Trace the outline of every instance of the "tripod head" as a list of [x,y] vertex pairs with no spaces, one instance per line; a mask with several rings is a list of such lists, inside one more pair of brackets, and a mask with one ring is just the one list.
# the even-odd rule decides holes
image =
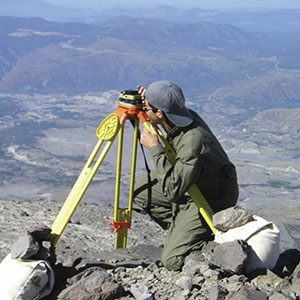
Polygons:
[[137,90],[126,90],[121,92],[120,91],[119,100],[119,105],[123,107],[131,108],[133,107],[142,109],[143,107],[143,101],[141,96],[138,92]]
[[127,118],[128,119],[139,120],[146,126],[148,119],[147,115],[143,109],[143,101],[142,97],[138,92],[137,90],[126,90],[121,92],[120,91],[118,107],[115,113],[119,118],[121,124],[123,124]]

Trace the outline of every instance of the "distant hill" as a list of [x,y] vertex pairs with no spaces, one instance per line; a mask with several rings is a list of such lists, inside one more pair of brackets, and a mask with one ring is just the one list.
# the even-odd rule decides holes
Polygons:
[[79,22],[89,24],[102,24],[112,19],[124,17],[139,18],[159,21],[163,20],[167,22],[177,23],[182,22],[210,22],[222,24],[229,24],[240,28],[246,30],[258,32],[269,32],[300,33],[300,9],[243,9],[211,10],[196,8],[185,8],[174,5],[158,5],[144,4],[137,7],[127,5],[119,1],[114,3],[113,8],[107,9],[103,8],[111,6],[101,3],[92,9],[87,9],[58,6],[52,5],[45,1],[41,0],[16,0],[10,1],[4,0],[0,0],[0,15],[5,16],[28,17],[40,17],[51,21],[66,22]]
[[287,99],[295,100],[300,98],[300,69],[294,70],[288,70],[279,68],[266,74],[236,83],[219,89],[209,96],[209,99],[235,102],[240,103],[241,99],[246,103],[251,103],[260,102],[262,108],[264,101],[266,109],[272,100],[278,103],[283,102],[288,106]]
[[239,99],[251,99],[251,93],[248,92],[256,78],[262,78],[258,85],[267,80],[270,84],[259,97],[276,100],[283,93],[279,85],[271,94],[273,76],[268,75],[280,68],[285,71],[285,96],[294,97],[298,94],[290,91],[296,91],[293,76],[288,70],[295,72],[300,68],[299,59],[300,53],[294,45],[279,45],[266,35],[248,32],[229,25],[209,23],[170,23],[129,18],[116,19],[105,24],[95,26],[76,23],[56,23],[37,18],[22,18],[0,17],[0,61],[0,92],[36,92],[43,93],[64,92],[70,94],[101,90],[132,88],[139,84],[148,84],[154,80],[169,79],[180,83],[188,94],[198,93],[213,95],[227,86],[231,93],[233,85]]
[[[166,6],[161,6],[157,8],[156,14],[157,18],[162,18],[167,21],[176,22],[198,22],[202,21],[226,24],[230,24],[245,30],[259,32],[300,32],[300,9],[252,9],[220,10],[206,10],[197,8],[189,9],[177,9]],[[152,12],[142,11],[142,17],[146,17],[155,18],[155,14],[152,9]]]

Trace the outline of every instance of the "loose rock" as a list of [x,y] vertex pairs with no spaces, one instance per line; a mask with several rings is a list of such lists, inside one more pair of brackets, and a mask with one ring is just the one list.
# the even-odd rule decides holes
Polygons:
[[244,272],[249,253],[249,247],[247,243],[241,240],[236,240],[231,242],[227,242],[220,244],[213,242],[209,242],[205,248],[203,254],[207,262],[212,265],[219,267],[229,272],[237,274],[241,274]]
[[256,287],[246,284],[248,285],[245,285],[238,291],[228,295],[226,298],[226,300],[239,300],[243,299],[252,300],[267,300],[267,296],[265,292],[259,291]]
[[252,220],[253,220],[253,215],[245,210],[237,207],[230,207],[230,208],[220,211],[213,215],[213,224],[216,229],[220,231],[225,232],[230,229],[238,227],[243,225],[247,223]]
[[141,284],[134,284],[136,285],[132,285],[130,290],[136,300],[153,300],[153,298],[152,294],[148,292],[148,288],[145,285]]
[[86,299],[95,299],[111,300],[120,298],[124,293],[122,286],[118,283],[101,268],[94,267],[88,269],[81,273],[76,275],[70,279],[70,286],[68,287],[59,294],[57,299],[67,299],[71,300]]

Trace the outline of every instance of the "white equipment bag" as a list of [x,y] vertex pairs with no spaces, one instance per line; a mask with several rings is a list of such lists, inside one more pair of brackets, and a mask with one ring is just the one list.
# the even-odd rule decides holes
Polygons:
[[54,285],[54,274],[53,270],[47,261],[41,260],[30,260],[12,259],[9,253],[0,264],[0,296],[1,300],[35,300],[40,299],[50,294]]
[[220,243],[227,242],[235,240],[243,240],[247,242],[251,249],[250,253],[246,267],[246,272],[250,273],[251,272],[258,269],[273,269],[276,264],[280,254],[280,231],[273,222],[267,221],[259,216],[253,215],[253,220],[243,225],[230,229],[225,232],[217,231],[215,235],[215,242]]

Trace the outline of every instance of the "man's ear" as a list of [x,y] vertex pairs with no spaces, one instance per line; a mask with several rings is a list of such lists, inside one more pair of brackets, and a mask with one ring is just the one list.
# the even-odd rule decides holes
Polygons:
[[157,113],[157,115],[161,120],[164,116],[164,113],[160,110],[158,109],[156,113]]

